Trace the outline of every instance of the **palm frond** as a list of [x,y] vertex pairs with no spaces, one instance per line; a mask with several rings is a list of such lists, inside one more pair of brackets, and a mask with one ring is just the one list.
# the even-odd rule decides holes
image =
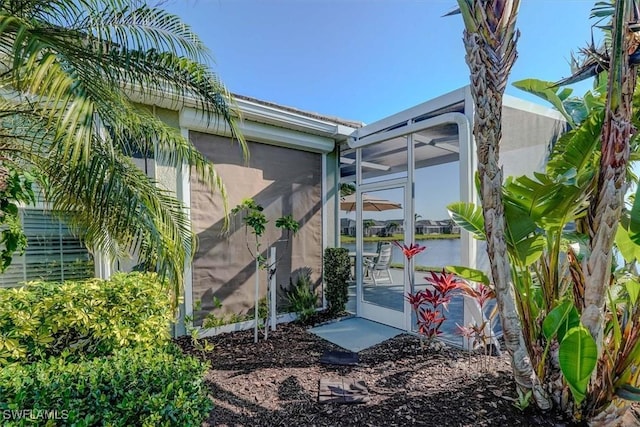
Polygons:
[[27,169],[41,172],[43,187],[54,211],[69,211],[74,227],[82,229],[88,246],[114,256],[135,252],[145,264],[154,266],[180,288],[185,262],[193,255],[194,239],[188,219],[180,202],[137,169],[128,156],[134,152],[150,153],[169,166],[190,166],[211,189],[219,191],[226,205],[224,186],[213,165],[179,132],[133,102],[132,94],[154,95],[162,94],[179,102],[193,101],[205,118],[238,141],[244,153],[248,155],[245,142],[237,128],[239,113],[228,91],[207,65],[211,55],[197,36],[175,16],[138,0],[21,0],[0,2],[0,155]]

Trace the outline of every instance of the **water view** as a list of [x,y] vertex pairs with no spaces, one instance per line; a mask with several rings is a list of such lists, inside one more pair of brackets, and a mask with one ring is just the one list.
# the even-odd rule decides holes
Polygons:
[[[419,240],[415,243],[426,246],[426,250],[422,252],[415,257],[415,265],[419,266],[434,267],[441,268],[448,265],[460,265],[460,258],[461,242],[459,238],[454,239],[445,239]],[[404,258],[402,251],[394,245],[392,256],[392,263],[402,263]],[[363,248],[364,252],[375,252],[377,248],[377,242],[363,242]],[[342,243],[341,246],[351,251],[355,251],[355,243]]]

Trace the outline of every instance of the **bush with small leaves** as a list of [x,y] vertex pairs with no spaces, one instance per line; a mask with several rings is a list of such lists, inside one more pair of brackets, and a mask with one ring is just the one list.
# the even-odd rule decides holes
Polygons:
[[13,362],[31,362],[64,354],[67,360],[76,360],[82,357],[93,357],[111,354],[116,348],[129,347],[151,348],[166,343],[169,339],[169,327],[173,317],[169,288],[154,273],[118,273],[108,280],[93,279],[60,284],[44,282],[32,282],[22,287],[9,289],[0,289],[0,366]]
[[3,426],[21,426],[34,421],[10,416],[26,407],[52,412],[58,420],[39,421],[66,425],[153,426],[199,426],[211,411],[212,405],[202,378],[207,367],[193,357],[186,356],[172,343],[153,349],[130,348],[117,350],[110,356],[70,363],[58,356],[26,365],[11,364],[0,370],[0,415],[9,416],[3,420]]
[[348,283],[351,273],[350,259],[347,248],[326,248],[324,255],[324,278],[326,286],[325,294],[328,305],[329,312],[336,314],[345,310],[348,299]]

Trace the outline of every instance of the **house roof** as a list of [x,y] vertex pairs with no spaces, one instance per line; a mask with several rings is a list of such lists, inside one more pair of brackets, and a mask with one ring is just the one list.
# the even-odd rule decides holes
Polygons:
[[283,105],[272,102],[259,99],[244,95],[232,93],[233,98],[243,100],[289,112],[315,119],[334,123],[354,128],[359,128],[364,126],[364,122],[345,119],[334,116],[321,114]]

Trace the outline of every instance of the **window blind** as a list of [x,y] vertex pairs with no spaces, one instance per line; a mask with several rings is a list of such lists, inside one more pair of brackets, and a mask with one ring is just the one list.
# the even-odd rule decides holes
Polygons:
[[12,263],[4,274],[0,274],[0,287],[8,287],[15,286],[22,282],[36,280],[42,280],[60,282],[68,280],[84,279],[94,276],[94,263],[93,258],[79,239],[74,236],[64,222],[54,216],[48,211],[37,209],[21,209],[20,213],[24,231],[27,237],[28,245],[23,255],[13,257]]

